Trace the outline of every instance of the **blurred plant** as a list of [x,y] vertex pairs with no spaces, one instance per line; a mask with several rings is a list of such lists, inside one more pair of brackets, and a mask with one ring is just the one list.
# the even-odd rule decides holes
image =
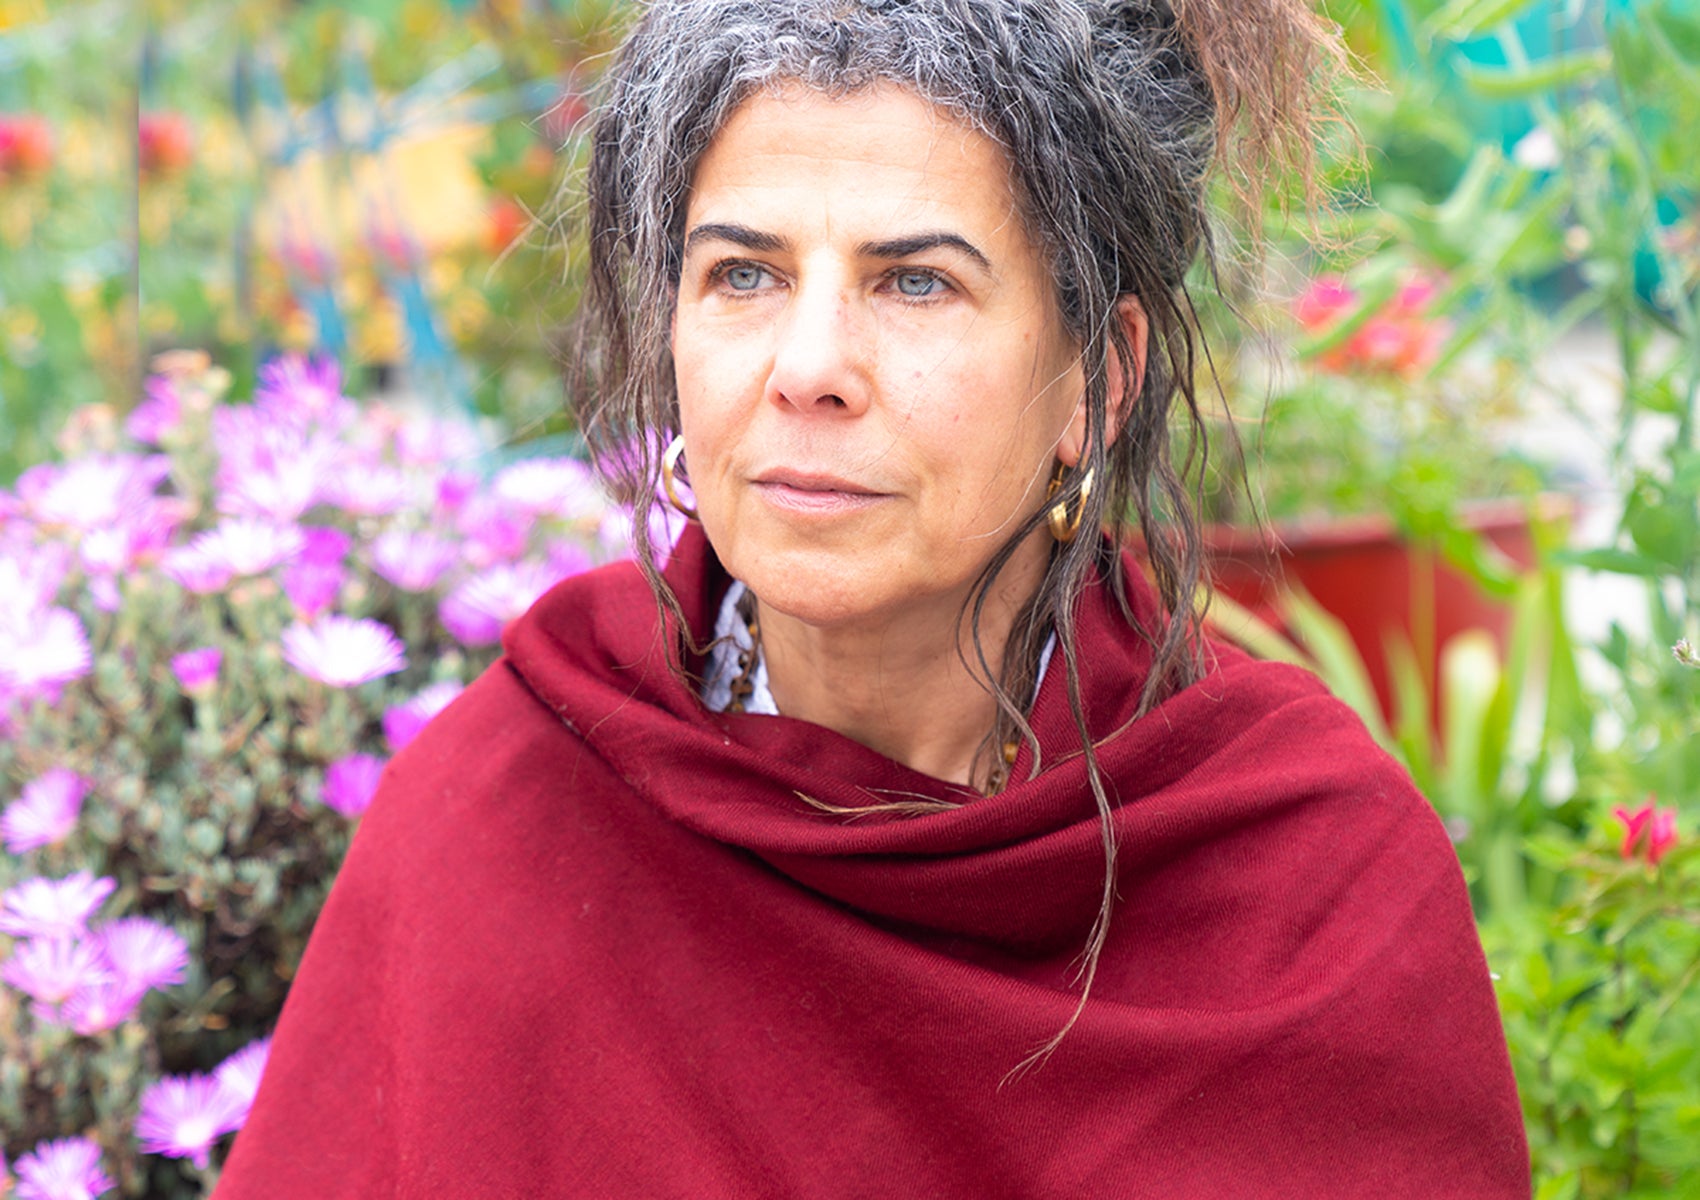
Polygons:
[[264,1047],[308,933],[384,764],[494,658],[502,627],[558,579],[625,553],[630,519],[606,505],[587,467],[571,459],[531,458],[500,466],[464,421],[348,400],[334,364],[286,358],[265,366],[252,404],[222,403],[230,377],[195,354],[173,354],[148,383],[148,400],[121,423],[109,409],[82,410],[71,422],[66,459],[30,468],[0,500],[0,734],[0,835],[0,1152],[12,1156],[24,1195],[42,1172],[111,1176],[125,1196],[202,1196],[216,1178],[220,1138],[240,1124],[263,1064]]
[[[1526,1111],[1539,1198],[1700,1195],[1700,987],[1700,863],[1690,837],[1700,777],[1700,711],[1693,644],[1700,627],[1700,275],[1692,258],[1697,218],[1691,150],[1700,142],[1700,18],[1674,2],[1573,4],[1535,24],[1530,3],[1342,1],[1369,31],[1393,93],[1380,110],[1410,113],[1417,97],[1430,144],[1462,149],[1454,184],[1444,192],[1370,174],[1375,206],[1343,206],[1336,215],[1335,242],[1368,257],[1321,299],[1331,319],[1304,348],[1313,362],[1386,379],[1356,335],[1380,316],[1413,262],[1444,272],[1422,313],[1450,327],[1417,380],[1425,388],[1471,369],[1484,347],[1511,389],[1567,386],[1542,369],[1551,350],[1586,320],[1607,329],[1617,352],[1617,394],[1605,426],[1593,428],[1624,509],[1609,545],[1547,551],[1542,570],[1515,586],[1516,619],[1505,651],[1470,633],[1446,646],[1438,681],[1448,725],[1439,740],[1428,729],[1429,694],[1405,647],[1391,646],[1399,702],[1391,725],[1382,722],[1355,651],[1324,615],[1298,601],[1289,612],[1310,660],[1411,770],[1456,839],[1498,987]],[[1567,623],[1557,572],[1577,568],[1623,574],[1645,583],[1646,621],[1614,626],[1602,646],[1582,645]],[[1521,128],[1505,143],[1472,138],[1467,113],[1481,104],[1515,107]],[[1265,628],[1255,636],[1281,654],[1301,654]],[[1548,45],[1530,50],[1536,26]]]

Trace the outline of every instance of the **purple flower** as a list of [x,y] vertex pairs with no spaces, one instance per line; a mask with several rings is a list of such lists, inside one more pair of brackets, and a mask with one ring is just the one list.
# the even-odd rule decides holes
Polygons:
[[606,504],[593,472],[586,464],[572,458],[538,458],[521,462],[502,470],[491,483],[492,494],[514,508],[533,515],[551,515],[566,520],[595,519]]
[[403,464],[434,466],[472,459],[484,448],[474,427],[461,419],[432,417],[428,416],[407,421],[395,430],[395,450]]
[[576,542],[558,540],[550,543],[547,549],[547,570],[552,579],[559,581],[592,569],[594,563],[588,551]]
[[439,607],[439,616],[448,631],[464,644],[471,646],[486,645],[496,641],[507,623],[527,611],[557,580],[546,565],[531,561],[492,567],[467,580],[446,597]]
[[463,685],[453,680],[430,685],[408,701],[392,707],[385,712],[382,722],[386,738],[392,751],[399,751],[416,737],[426,724],[463,691]]
[[163,559],[162,568],[167,575],[191,593],[206,595],[221,591],[229,584],[234,574],[226,563],[192,546],[174,548]]
[[201,1073],[184,1076],[167,1076],[142,1091],[135,1131],[144,1153],[190,1158],[198,1167],[207,1167],[212,1144],[221,1136],[239,1127],[245,1115],[240,1098],[224,1090],[213,1077]]
[[390,530],[379,535],[370,546],[369,557],[374,571],[397,588],[412,592],[424,592],[435,586],[445,572],[460,560],[460,549],[456,544],[428,533]]
[[529,517],[513,512],[492,497],[481,495],[471,499],[459,514],[459,528],[466,538],[464,556],[474,567],[481,568],[518,558],[526,549],[531,521]]
[[299,528],[291,525],[279,525],[263,519],[247,517],[234,517],[225,519],[212,529],[197,535],[188,546],[210,561],[222,565],[233,575],[260,574],[299,555],[306,545],[305,538]]
[[179,984],[184,981],[189,956],[186,941],[170,927],[144,917],[131,917],[114,921],[104,926],[94,935],[94,939],[117,981],[139,992]]
[[[686,519],[663,498],[650,505],[647,524],[650,543],[659,564],[665,564],[668,554],[685,527]],[[630,558],[635,552],[635,526],[631,509],[620,508],[608,510],[598,528],[598,540],[605,552],[613,558]]]
[[342,616],[325,616],[309,624],[297,623],[285,630],[282,637],[284,659],[292,667],[311,678],[333,687],[350,687],[399,671],[406,666],[404,646],[391,629],[379,622]]
[[300,562],[317,566],[334,566],[341,565],[352,546],[353,540],[348,534],[337,528],[326,526],[306,526],[301,528],[304,538],[304,545],[300,555]]
[[311,622],[335,604],[347,575],[340,565],[299,562],[288,568],[283,575],[283,586],[285,593],[301,619]]
[[407,507],[414,499],[417,490],[412,480],[395,468],[367,464],[357,469],[336,473],[321,485],[321,498],[350,513],[363,516],[380,516],[390,514]]
[[67,769],[54,767],[24,787],[21,797],[8,806],[0,816],[0,835],[9,853],[20,854],[28,850],[57,843],[70,834],[79,816],[82,803],[91,785],[90,781]]
[[59,1008],[56,1023],[69,1025],[78,1036],[92,1036],[115,1028],[134,1015],[145,992],[118,980],[80,986]]
[[81,987],[109,982],[113,977],[97,946],[86,940],[69,937],[52,936],[31,938],[18,944],[9,959],[0,968],[0,980],[25,992],[43,1006],[56,1007]]
[[318,420],[341,420],[350,406],[342,394],[340,366],[334,358],[318,356],[310,358],[292,354],[273,359],[259,368],[255,400],[256,407],[282,418]]
[[126,421],[126,431],[132,439],[145,444],[161,445],[182,420],[182,407],[173,382],[169,377],[155,375],[148,378],[145,384],[147,398],[133,409]]
[[330,763],[326,771],[322,797],[327,806],[347,817],[359,817],[369,807],[378,786],[385,761],[371,755],[355,754]]
[[62,686],[88,674],[92,667],[92,652],[84,629],[75,614],[65,608],[51,608],[40,611],[8,614],[0,610],[0,692],[10,691],[25,696],[54,694]]
[[228,1057],[214,1072],[218,1084],[226,1093],[241,1102],[242,1115],[237,1124],[237,1128],[244,1122],[256,1095],[269,1055],[271,1039],[267,1037],[255,1041]]
[[38,1143],[32,1152],[19,1158],[15,1164],[18,1187],[15,1200],[94,1200],[117,1186],[101,1169],[100,1148],[91,1140],[84,1138],[66,1138]]
[[436,499],[436,506],[441,513],[451,515],[459,512],[477,492],[478,480],[476,476],[464,473],[450,473],[438,481]]
[[170,460],[163,456],[96,455],[65,464],[42,464],[25,471],[17,482],[17,493],[26,510],[43,526],[58,526],[77,531],[88,531],[122,524],[153,497],[156,487],[170,473]]
[[175,656],[170,660],[170,666],[183,690],[191,695],[207,694],[215,686],[222,661],[222,651],[219,647],[209,646],[189,650]]
[[215,481],[220,511],[274,520],[294,520],[316,503],[324,480],[334,477],[339,449],[333,437],[302,429],[282,426],[255,409],[228,408],[214,413],[214,440],[221,458]]
[[26,938],[79,937],[86,933],[88,919],[117,885],[110,877],[95,878],[90,871],[83,870],[58,880],[39,877],[24,880],[4,893],[0,910],[0,933]]
[[69,555],[67,549],[58,545],[39,547],[22,544],[0,550],[0,621],[6,612],[17,614],[38,612],[49,607],[57,595],[69,568]]

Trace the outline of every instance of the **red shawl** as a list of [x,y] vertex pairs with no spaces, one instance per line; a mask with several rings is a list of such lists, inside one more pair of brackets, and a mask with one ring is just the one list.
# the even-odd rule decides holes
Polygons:
[[[1066,1023],[1079,995],[1069,982],[1099,903],[1103,851],[1059,662],[1047,673],[1032,716],[1048,765],[1030,781],[1025,747],[1004,792],[929,816],[831,817],[798,800],[798,793],[848,808],[891,796],[956,792],[823,728],[784,717],[712,714],[667,670],[654,602],[634,567],[619,564],[562,583],[507,632],[504,657],[393,761],[328,901],[285,1006],[262,1087],[218,1188],[218,1200],[494,1197],[1307,1197],[1527,1197],[1530,1175],[1517,1094],[1460,869],[1441,824],[1406,776],[1310,675],[1217,646],[1213,673],[1133,724],[1099,751],[1118,804],[1119,895],[1089,1008],[1042,1068],[1005,1083],[1007,1073]],[[1087,592],[1080,616],[1083,692],[1096,737],[1128,721],[1149,657],[1101,588]],[[697,534],[668,568],[692,629],[707,630],[728,580]]]

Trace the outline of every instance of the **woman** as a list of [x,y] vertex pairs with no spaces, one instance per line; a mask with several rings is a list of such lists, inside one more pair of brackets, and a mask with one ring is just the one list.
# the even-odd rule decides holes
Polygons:
[[[1189,623],[1198,543],[1166,445],[1171,405],[1192,407],[1194,340],[1183,278],[1209,240],[1204,190],[1212,165],[1234,155],[1243,192],[1309,128],[1302,105],[1326,37],[1292,0],[1171,8],[1160,0],[661,0],[625,43],[596,132],[588,214],[592,269],[582,424],[607,472],[642,505],[657,485],[692,522],[667,564],[611,567],[564,583],[507,632],[506,657],[392,764],[301,965],[257,1103],[224,1175],[220,1197],[301,1196],[1525,1196],[1529,1177],[1516,1094],[1463,883],[1444,831],[1407,778],[1310,676],[1203,641]],[[1122,558],[1112,514],[1133,511],[1145,530],[1155,587]]]

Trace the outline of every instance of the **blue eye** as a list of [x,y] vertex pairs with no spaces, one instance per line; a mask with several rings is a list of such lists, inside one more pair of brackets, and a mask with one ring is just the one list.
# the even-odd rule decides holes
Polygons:
[[764,272],[758,267],[745,265],[731,267],[722,276],[732,290],[747,291],[756,289],[760,284]]
[[942,287],[941,281],[934,275],[922,272],[902,272],[895,277],[896,288],[901,294],[911,297],[922,297],[930,295]]

